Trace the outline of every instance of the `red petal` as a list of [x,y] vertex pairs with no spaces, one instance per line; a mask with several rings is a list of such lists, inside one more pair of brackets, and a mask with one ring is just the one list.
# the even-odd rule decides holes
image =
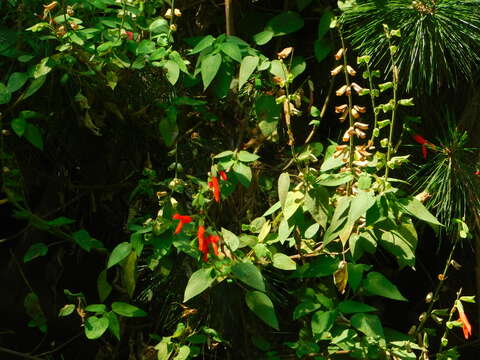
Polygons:
[[460,319],[458,319],[462,322],[463,326],[464,327],[462,327],[465,339],[468,339],[469,337],[472,333],[472,328],[466,315],[463,311],[459,311],[459,315]]
[[424,145],[422,145],[422,151],[423,157],[426,161],[427,157],[427,147]]
[[413,140],[422,145],[426,144],[428,141],[420,135],[418,134],[413,134],[412,136]]
[[181,220],[182,215],[179,214],[177,213],[173,215],[172,218],[172,219]]
[[474,174],[478,176],[480,176],[480,171],[476,171]]
[[198,235],[198,246],[199,250],[203,252],[205,247],[205,237],[204,239],[205,230],[204,226],[200,225],[198,228],[197,237]]
[[183,226],[183,222],[181,221],[180,221],[177,226],[174,233],[177,234],[181,232]]
[[218,203],[220,202],[220,191],[218,179],[217,177],[212,177],[213,192],[215,201]]
[[185,224],[188,223],[190,223],[192,220],[193,219],[189,216],[187,215],[182,216],[180,217],[180,221]]
[[226,181],[228,178],[226,173],[224,172],[226,171],[220,171],[219,174],[222,180]]
[[133,32],[129,31],[126,31],[126,34],[129,40],[133,40]]

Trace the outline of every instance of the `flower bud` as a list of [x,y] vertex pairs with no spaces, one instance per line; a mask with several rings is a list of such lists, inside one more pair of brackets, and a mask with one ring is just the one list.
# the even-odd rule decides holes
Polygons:
[[343,48],[339,49],[335,55],[335,59],[338,60],[340,60],[342,57],[345,51],[345,50],[346,49]]
[[369,125],[365,123],[357,122],[356,123],[355,121],[354,126],[362,130],[368,130]]
[[50,12],[51,11],[58,5],[58,2],[56,1],[55,1],[51,2],[51,3],[47,5],[43,5],[44,9],[44,11]]
[[341,113],[345,112],[345,111],[348,107],[347,103],[342,105],[338,106],[335,107],[335,112],[337,113]]
[[177,31],[177,27],[176,24],[171,24],[170,26],[170,30],[173,32]]
[[74,22],[71,22],[69,23],[71,28],[74,30],[78,30],[79,28],[78,24]]
[[356,71],[349,65],[347,65],[347,71],[349,75],[354,76],[356,75]]
[[425,301],[426,303],[430,303],[433,299],[433,292],[429,292],[426,296]]
[[343,69],[343,65],[340,65],[338,66],[332,70],[331,71],[331,75],[334,76],[338,75],[342,70]]
[[67,5],[67,9],[66,11],[67,15],[72,16],[74,15],[74,11],[73,7],[69,5],[68,7]]
[[357,128],[354,129],[356,136],[362,139],[364,139],[366,137],[366,133],[361,130]]
[[360,92],[363,88],[361,86],[354,82],[352,82],[351,86],[357,93],[361,93]]
[[366,107],[363,107],[358,105],[354,105],[354,108],[360,113],[365,113],[366,111]]
[[425,321],[427,315],[426,312],[423,312],[419,317],[419,321],[421,322]]
[[171,19],[173,17],[172,10],[170,7],[169,10],[168,8],[164,15],[164,18],[169,19]]
[[182,15],[181,11],[177,8],[175,8],[174,11],[174,16],[179,17],[183,16]]
[[360,114],[354,107],[351,111],[351,113],[353,117],[353,118],[358,119],[360,116]]
[[285,48],[277,54],[278,58],[280,59],[284,59],[288,57],[292,52],[293,51],[293,47],[289,47]]
[[343,86],[336,90],[336,96],[342,96],[347,90],[347,85],[343,85]]

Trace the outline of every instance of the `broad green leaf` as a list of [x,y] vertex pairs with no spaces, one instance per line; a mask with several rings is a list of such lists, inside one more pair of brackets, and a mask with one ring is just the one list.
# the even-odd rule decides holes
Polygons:
[[324,311],[318,310],[320,311],[315,312],[312,317],[311,322],[312,331],[315,337],[321,336],[324,332],[329,331],[332,327],[339,313],[335,310],[329,311]]
[[253,154],[243,150],[241,150],[237,155],[238,160],[244,162],[253,162],[259,159],[259,156],[255,154]]
[[241,262],[236,264],[232,266],[232,272],[235,277],[244,283],[250,286],[255,289],[262,291],[265,291],[265,286],[264,282],[263,277],[260,271],[255,265],[250,262]]
[[69,315],[72,314],[75,309],[75,305],[73,304],[67,304],[61,308],[58,315],[60,317],[64,317]]
[[234,152],[233,151],[227,150],[228,151],[224,151],[214,156],[215,159],[220,158],[229,157],[233,156]]
[[53,69],[49,66],[47,64],[50,59],[49,57],[46,57],[42,59],[35,67],[33,75],[34,79],[37,79],[46,75]]
[[[41,76],[41,77],[33,79],[22,98],[22,101],[26,99],[37,92],[44,84],[46,80],[46,76]],[[1,84],[0,86],[0,105],[1,103]]]
[[352,290],[353,290],[355,293],[358,288],[363,278],[363,273],[371,268],[371,265],[347,263],[347,268],[349,276],[348,278],[348,282]]
[[327,223],[330,210],[329,199],[329,195],[328,191],[324,188],[320,186],[316,186],[315,188],[308,191],[305,196],[304,205],[304,209],[309,212],[313,219],[325,230]]
[[279,201],[282,207],[284,207],[289,189],[290,185],[290,177],[288,172],[284,172],[279,176],[278,181],[278,193]]
[[10,75],[7,85],[7,88],[10,93],[12,93],[22,88],[29,78],[29,76],[25,73],[19,72],[15,72]]
[[58,227],[75,223],[75,220],[73,219],[61,216],[62,217],[59,217],[49,221],[47,221],[47,224],[51,226]]
[[377,309],[373,307],[363,303],[351,300],[344,300],[338,304],[338,310],[343,313],[345,314],[356,313],[361,313],[368,312],[377,311]]
[[126,317],[143,317],[147,316],[147,313],[141,309],[137,307],[124,302],[113,302],[111,305],[112,311],[113,311],[117,314]]
[[222,62],[222,58],[220,54],[209,54],[202,59],[201,66],[201,72],[204,89],[208,88],[208,87],[215,77],[219,69]]
[[110,332],[114,335],[117,340],[120,340],[120,322],[117,315],[112,311],[108,311],[110,312],[106,312],[103,316],[106,317],[109,321],[109,326],[108,328]]
[[380,273],[376,272],[370,272],[364,280],[363,283],[363,287],[372,295],[376,295],[381,296],[395,300],[404,301],[408,300],[401,294],[396,286],[388,280],[385,276]]
[[222,233],[223,239],[232,252],[238,249],[240,243],[239,239],[235,234],[228,230],[222,227],[221,229]]
[[232,82],[235,76],[235,67],[231,62],[227,61],[223,61],[215,78],[211,85],[211,87],[213,94],[216,98],[221,99],[226,98],[230,92]]
[[27,123],[23,137],[28,140],[31,144],[40,150],[43,150],[43,138],[40,130],[36,125],[29,123]]
[[304,72],[306,68],[306,62],[304,58],[300,56],[294,56],[292,60],[290,68],[290,73],[292,74],[293,78],[295,78]]
[[4,84],[0,82],[0,105],[7,104],[11,99],[11,93],[8,89]]
[[345,196],[338,199],[336,207],[331,221],[329,226],[325,232],[324,237],[324,246],[337,238],[341,232],[345,230],[345,224],[347,223],[350,204],[351,199]]
[[258,125],[263,135],[267,137],[271,135],[276,131],[277,127],[280,117],[281,106],[276,103],[274,96],[262,94],[255,99],[255,112],[257,117]]
[[41,242],[31,245],[25,254],[23,258],[23,262],[26,263],[38,257],[44,256],[48,253],[48,249],[47,245]]
[[353,327],[365,334],[367,336],[375,338],[379,337],[384,339],[384,332],[379,318],[377,315],[361,313],[353,315],[350,321]]
[[299,11],[301,11],[303,10],[312,3],[312,0],[296,0],[296,4]]
[[330,174],[321,174],[317,181],[317,184],[323,186],[333,186],[335,187],[346,183],[354,179],[353,175],[347,172],[342,172],[344,173]]
[[107,265],[107,269],[111,268],[112,267],[120,262],[128,256],[132,251],[132,245],[128,242],[122,242],[115,247],[111,253],[109,257]]
[[88,312],[97,313],[104,313],[106,310],[106,305],[102,304],[91,304],[91,305],[86,306],[84,310]]
[[273,255],[273,266],[279,269],[284,270],[296,270],[296,264],[294,260],[293,260],[288,256],[282,253],[277,253]]
[[310,300],[308,300],[301,303],[295,307],[293,314],[293,320],[296,320],[308,314],[317,310],[321,307],[321,304],[319,303],[314,302]]
[[250,167],[240,162],[236,162],[233,166],[233,171],[239,182],[245,187],[249,187],[251,182],[252,177],[252,173]]
[[85,329],[85,334],[88,339],[93,340],[98,338],[102,336],[107,329],[109,325],[109,322],[108,318],[104,317],[99,318],[95,316],[91,316],[86,319],[84,327]]
[[314,52],[317,62],[321,62],[332,52],[333,48],[329,40],[325,39],[319,39],[321,40],[316,40],[314,43]]
[[16,118],[11,121],[11,127],[14,132],[20,137],[21,137],[24,135],[26,128],[28,124],[27,120],[23,117],[19,116],[21,117]]
[[365,215],[368,209],[375,204],[375,196],[369,192],[361,191],[351,200],[349,212],[348,222],[352,224],[357,221],[360,217]]
[[257,56],[247,56],[243,58],[243,59],[240,66],[239,79],[239,89],[241,89],[245,83],[246,83],[257,67],[259,63],[259,57]]
[[125,260],[122,264],[123,271],[122,274],[122,283],[128,294],[131,300],[134,293],[136,285],[136,273],[137,255],[135,251],[132,251]]
[[280,201],[278,201],[267,210],[262,216],[263,217],[265,217],[273,214],[280,209],[281,209],[281,206]]
[[208,35],[204,37],[197,43],[197,44],[190,52],[191,55],[198,53],[199,53],[204,50],[211,46],[214,43],[215,39],[213,36],[209,35]]
[[323,277],[332,275],[338,268],[339,263],[339,259],[325,255],[322,255],[317,257],[312,261],[305,264],[297,268],[297,269],[292,275],[293,278],[308,278]]
[[100,302],[104,302],[111,292],[112,290],[112,286],[108,283],[107,276],[107,272],[106,270],[102,270],[99,275],[97,279],[97,289],[99,296]]
[[190,354],[190,347],[186,345],[182,345],[184,346],[181,346],[177,354],[174,358],[173,360],[187,360]]
[[149,29],[150,32],[155,34],[162,33],[168,33],[170,29],[169,24],[167,20],[161,17],[159,17],[150,24]]
[[92,249],[99,248],[103,248],[103,244],[99,241],[91,237],[91,235],[84,229],[82,229],[72,234],[72,236],[76,243],[83,249],[88,252]]
[[404,211],[420,220],[424,221],[432,225],[437,226],[443,226],[427,209],[420,201],[412,197],[398,200],[398,204],[402,207]]
[[288,73],[287,70],[286,66],[282,61],[278,60],[273,60],[270,65],[270,73],[280,78],[285,81],[287,78]]
[[254,35],[253,38],[254,42],[258,45],[263,45],[267,43],[272,39],[274,35],[274,31],[271,29],[270,28],[266,28],[266,29]]
[[240,63],[242,61],[242,57],[240,49],[237,44],[228,41],[221,44],[221,50],[227,55],[234,60]]
[[180,72],[180,70],[179,65],[175,62],[171,60],[167,60],[164,65],[164,69],[168,72],[166,72],[166,77],[168,81],[169,81],[171,85],[175,85],[178,80]]
[[303,203],[304,195],[301,191],[289,191],[287,194],[283,208],[283,214],[285,219],[288,220],[298,209],[302,204]]
[[185,289],[184,298],[183,302],[186,302],[197,295],[201,293],[211,286],[215,279],[212,275],[212,268],[201,268],[193,273],[190,278]]
[[276,16],[269,20],[266,28],[270,29],[274,32],[274,36],[280,36],[292,33],[297,31],[302,28],[304,24],[304,20],[298,13],[291,11],[287,11]]
[[156,46],[154,42],[150,40],[144,39],[138,45],[136,49],[136,55],[143,55],[152,53],[156,48]]
[[314,223],[306,229],[304,235],[306,239],[311,239],[317,234],[320,229],[320,224],[316,223]]
[[415,253],[418,240],[417,234],[414,226],[411,222],[405,222],[401,224],[395,229],[391,231],[386,231],[382,233],[380,245],[394,255],[401,267],[408,266],[415,267]]
[[327,10],[322,16],[320,19],[318,27],[318,32],[317,39],[319,40],[323,38],[327,33],[329,31],[330,27],[331,20],[333,16],[332,12]]
[[259,317],[263,321],[268,325],[274,329],[279,330],[279,326],[272,301],[270,299],[267,295],[262,292],[258,291],[252,291],[246,293],[245,298],[246,303],[249,309]]

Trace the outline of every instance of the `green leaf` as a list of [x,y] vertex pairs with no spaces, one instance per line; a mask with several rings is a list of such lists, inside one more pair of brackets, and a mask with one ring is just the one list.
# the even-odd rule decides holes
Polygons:
[[255,154],[253,154],[243,150],[241,150],[237,155],[238,160],[244,162],[253,162],[259,159],[259,156]]
[[276,131],[278,123],[280,116],[281,106],[276,103],[274,96],[262,94],[255,99],[255,111],[257,118],[259,127],[263,135],[267,137],[271,135]]
[[108,328],[110,332],[114,335],[117,340],[120,340],[120,322],[117,315],[112,311],[108,311],[110,312],[106,312],[103,316],[107,318],[109,321],[109,326]]
[[243,59],[240,66],[239,79],[239,91],[245,83],[246,83],[257,67],[259,63],[259,57],[257,56],[247,56],[243,58]]
[[75,242],[83,249],[88,252],[92,249],[99,248],[103,248],[103,244],[99,241],[91,237],[91,235],[86,230],[82,229],[72,234],[72,236]]
[[304,234],[305,238],[310,239],[311,239],[317,234],[320,229],[320,224],[316,223],[314,223],[305,230]]
[[283,80],[285,81],[287,78],[288,74],[287,69],[285,65],[282,61],[278,60],[272,60],[270,66],[270,70],[269,70],[272,75],[277,76]]
[[137,307],[124,302],[113,302],[111,305],[112,311],[113,311],[119,315],[126,317],[143,317],[147,316],[147,313],[141,309]]
[[274,36],[281,36],[295,32],[302,28],[304,24],[304,20],[298,13],[291,11],[287,11],[276,16],[269,20],[266,27],[267,29],[271,29],[274,33],[273,37]]
[[123,268],[122,277],[122,284],[126,291],[130,299],[132,298],[136,287],[136,273],[137,255],[135,251],[132,251],[125,260],[122,264],[122,270]]
[[286,196],[285,203],[282,210],[283,212],[284,217],[287,221],[291,216],[295,215],[294,214],[302,204],[303,203],[304,195],[301,191],[289,191]]
[[197,44],[190,52],[191,55],[202,52],[204,50],[211,46],[214,43],[215,39],[213,36],[209,35],[203,37]]
[[387,250],[396,257],[400,267],[409,266],[414,267],[415,263],[415,253],[418,240],[417,234],[415,228],[411,222],[405,222],[401,224],[394,230],[383,232],[380,244]]
[[[42,87],[46,80],[46,76],[41,76],[41,77],[33,79],[22,98],[22,100],[24,100],[34,94]],[[1,103],[1,84],[0,86],[0,105]]]
[[242,61],[242,57],[240,49],[237,44],[228,41],[221,44],[221,50],[227,55],[234,60],[240,63]]
[[235,277],[244,283],[250,286],[255,289],[262,291],[265,291],[265,286],[264,282],[263,277],[260,271],[255,265],[250,262],[241,262],[236,264],[232,266],[232,272]]
[[108,318],[104,317],[99,318],[95,316],[91,316],[86,319],[84,329],[85,327],[85,334],[88,339],[93,340],[98,338],[102,336],[107,329],[109,325],[109,321]]
[[212,268],[201,268],[193,273],[190,278],[185,289],[184,298],[183,302],[186,302],[197,295],[201,293],[211,286],[215,279],[212,275]]
[[59,217],[49,221],[47,221],[47,224],[51,226],[58,227],[75,223],[75,220],[66,217],[60,216],[62,217]]
[[317,62],[321,62],[332,52],[333,48],[329,40],[327,39],[319,39],[321,40],[316,40],[314,43],[314,52]]
[[112,286],[108,283],[107,276],[107,272],[106,270],[102,270],[99,275],[97,279],[97,289],[99,296],[100,302],[104,302],[111,292],[112,290]]
[[164,141],[166,146],[169,147],[174,144],[179,132],[177,121],[177,108],[174,106],[169,106],[166,111],[165,116],[161,120],[159,124],[159,131]]
[[294,310],[293,315],[293,320],[296,320],[314,311],[318,310],[321,306],[321,304],[308,300],[297,305]]
[[407,301],[407,299],[401,294],[396,286],[388,280],[385,276],[380,273],[376,272],[370,272],[367,277],[363,282],[363,287],[372,295],[376,295],[385,297],[390,299],[402,301]]
[[173,360],[185,360],[189,358],[190,352],[191,351],[189,346],[185,345],[184,345],[182,346],[181,346],[177,354],[174,358]]
[[35,67],[33,75],[34,79],[37,79],[44,76],[48,74],[52,69],[51,67],[47,65],[47,62],[51,59],[48,57],[46,57],[42,59]]
[[85,311],[95,313],[104,313],[106,310],[106,305],[102,304],[92,304],[85,307]]
[[201,66],[201,71],[202,79],[204,86],[204,90],[208,88],[208,87],[215,77],[219,69],[222,62],[222,58],[220,54],[209,54],[202,59]]
[[120,262],[128,256],[132,251],[132,245],[128,242],[122,242],[115,247],[109,257],[107,265],[107,269],[111,268],[112,267]]
[[24,138],[28,140],[31,144],[40,150],[43,150],[43,138],[40,130],[36,125],[29,123],[27,123],[24,134],[23,133]]
[[68,316],[73,313],[73,312],[75,309],[75,305],[73,304],[67,304],[61,308],[58,315],[59,317],[63,317]]
[[215,159],[219,158],[230,157],[228,156],[233,156],[234,152],[229,150],[225,151],[224,151],[214,156]]
[[159,17],[150,24],[149,29],[150,32],[155,34],[164,33],[168,33],[170,29],[169,24],[167,20],[161,17]]
[[17,72],[15,72],[10,75],[7,85],[7,88],[10,93],[12,93],[22,88],[29,78],[29,76],[25,73]]
[[156,46],[154,42],[150,40],[144,39],[138,45],[135,52],[137,56],[142,55],[149,54],[153,52],[156,48]]
[[314,260],[299,267],[292,275],[293,278],[308,278],[323,277],[332,275],[338,268],[339,260],[335,258],[325,255],[321,255],[314,259]]
[[223,239],[232,252],[238,249],[239,245],[240,244],[239,239],[235,234],[228,230],[222,227],[221,229],[222,233]]
[[371,314],[358,313],[358,314],[353,315],[350,321],[353,327],[365,334],[367,336],[375,338],[379,337],[384,339],[384,333],[382,325],[380,320],[378,316]]
[[368,312],[377,311],[377,309],[373,307],[363,303],[351,300],[344,300],[338,304],[338,310],[343,313],[345,314],[356,313],[361,313]]
[[370,265],[348,263],[347,265],[348,277],[348,282],[351,288],[355,293],[358,288],[363,278],[363,275],[364,271],[368,271],[371,267]]
[[267,295],[262,292],[258,291],[252,291],[246,293],[245,298],[246,303],[249,309],[259,317],[263,321],[268,325],[274,329],[279,330],[279,326],[272,301],[270,299]]
[[47,245],[41,242],[39,243],[32,244],[26,252],[23,258],[23,262],[26,263],[38,257],[44,256],[48,253],[48,249]]
[[248,188],[250,185],[252,177],[252,173],[250,167],[240,162],[236,162],[233,166],[233,171],[235,174],[238,180],[243,186]]
[[432,225],[437,226],[443,226],[427,209],[420,201],[413,197],[408,198],[398,199],[398,203],[404,211],[420,220],[424,221]]
[[320,19],[318,27],[318,35],[317,39],[319,40],[323,38],[326,35],[330,28],[331,18],[332,20],[333,15],[331,11],[326,11],[322,16]]
[[325,230],[327,223],[330,210],[329,199],[329,193],[325,188],[320,186],[316,186],[315,188],[308,191],[305,196],[304,205],[304,209],[309,212],[313,219]]
[[273,255],[273,266],[279,269],[284,270],[296,270],[296,264],[294,260],[293,260],[288,256],[282,253],[277,253]]
[[11,99],[11,93],[8,89],[4,84],[0,82],[0,105],[7,104]]
[[21,116],[17,118],[16,118],[11,121],[11,127],[14,132],[20,137],[21,137],[24,135],[26,128],[28,124],[27,120],[23,117]]
[[335,310],[329,311],[322,311],[318,310],[320,311],[315,312],[311,320],[311,324],[313,335],[317,337],[321,336],[324,332],[329,331],[332,327],[339,313]]
[[284,172],[279,176],[278,181],[278,193],[279,201],[282,207],[282,209],[285,205],[286,200],[290,185],[290,177],[288,172]]
[[274,31],[271,29],[270,28],[266,28],[266,29],[254,35],[253,38],[254,42],[258,45],[263,45],[267,43],[272,39],[274,35]]
[[175,62],[171,60],[167,60],[164,64],[163,68],[167,71],[166,73],[166,77],[168,81],[169,81],[171,85],[175,85],[178,80],[180,74],[180,70],[179,65]]

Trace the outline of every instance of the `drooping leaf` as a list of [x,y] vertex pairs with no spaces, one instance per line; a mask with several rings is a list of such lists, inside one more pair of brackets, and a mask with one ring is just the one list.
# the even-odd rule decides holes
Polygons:
[[202,52],[204,50],[211,46],[214,43],[215,39],[213,36],[209,35],[208,35],[204,37],[203,37],[190,52],[191,55]]
[[125,260],[122,264],[123,271],[122,274],[122,281],[123,285],[126,290],[129,297],[132,298],[136,287],[136,273],[137,255],[135,251],[132,251]]
[[180,74],[180,70],[179,65],[175,62],[171,60],[167,60],[164,64],[164,68],[166,71],[166,77],[168,81],[169,81],[171,85],[175,85],[178,80]]
[[215,279],[212,275],[212,268],[201,268],[193,273],[190,278],[185,289],[184,298],[183,302],[186,302],[197,295],[201,293],[211,286]]
[[99,275],[97,279],[97,289],[99,296],[100,302],[104,302],[111,292],[112,290],[112,286],[108,283],[107,276],[107,272],[106,270],[102,270]]
[[288,172],[281,173],[278,179],[278,193],[279,201],[282,207],[284,207],[290,185],[290,177]]
[[345,314],[356,313],[363,313],[368,312],[377,311],[377,309],[367,304],[352,300],[344,300],[338,304],[338,307],[339,311]]
[[335,310],[328,311],[324,311],[318,310],[320,311],[315,312],[312,318],[311,323],[312,331],[315,337],[321,336],[324,332],[329,331],[332,327],[339,313]]
[[221,48],[222,52],[223,52],[231,58],[236,61],[240,63],[242,61],[242,57],[240,49],[237,44],[228,41],[223,43],[222,42]]
[[404,301],[408,300],[403,296],[395,285],[388,280],[385,276],[380,273],[376,272],[370,272],[364,280],[363,283],[363,287],[372,295],[376,295],[381,296],[395,300]]
[[169,24],[167,20],[161,17],[160,17],[156,19],[149,25],[149,30],[150,32],[155,34],[164,33],[168,33],[170,29],[169,28]]
[[31,245],[29,248],[26,252],[23,258],[23,262],[26,263],[38,257],[44,256],[48,253],[48,249],[47,245],[41,242]]
[[284,270],[295,270],[296,268],[296,263],[288,256],[282,253],[275,253],[273,257],[273,266],[279,269]]
[[250,286],[255,289],[262,291],[265,291],[265,286],[264,282],[263,277],[260,271],[255,265],[250,262],[241,262],[236,264],[232,266],[232,272],[235,277],[244,283]]
[[7,85],[7,88],[10,93],[12,93],[22,88],[29,78],[30,77],[26,74],[28,73],[19,72],[15,72],[10,75]]
[[238,249],[240,243],[239,239],[235,234],[228,230],[222,227],[221,229],[222,233],[223,239],[232,252]]
[[103,316],[105,317],[109,320],[109,324],[108,328],[110,332],[114,335],[117,340],[120,340],[120,322],[117,315],[112,311],[108,311],[110,312],[106,312]]
[[443,226],[428,210],[420,201],[412,197],[404,199],[398,199],[398,204],[402,207],[404,211],[420,220],[424,221],[432,225],[437,226]]
[[31,144],[40,150],[43,150],[43,137],[40,130],[36,125],[29,123],[27,123],[23,137],[28,140]]
[[245,298],[246,303],[249,309],[259,317],[263,321],[268,325],[274,329],[279,330],[279,326],[274,307],[272,302],[268,296],[262,292],[258,291],[252,291],[246,293]]
[[123,302],[113,302],[111,306],[112,310],[113,311],[117,314],[126,317],[143,317],[147,316],[147,313],[141,309],[137,307],[127,303]]
[[241,89],[245,83],[246,83],[257,67],[259,63],[259,57],[257,56],[250,56],[250,55],[243,58],[240,66],[239,79],[239,89]]
[[86,319],[84,327],[85,329],[85,334],[88,339],[93,340],[98,338],[102,336],[107,329],[109,325],[109,320],[105,317],[101,317],[91,316]]
[[62,307],[59,311],[58,317],[64,317],[69,315],[72,314],[75,309],[75,305],[73,304],[66,304],[66,305]]
[[118,244],[112,251],[109,257],[107,265],[107,269],[111,268],[112,267],[120,262],[128,256],[132,251],[132,245],[128,242],[121,242],[123,243]]
[[245,187],[249,187],[252,179],[252,173],[250,167],[246,165],[241,162],[236,162],[233,166],[233,171],[239,182]]
[[0,82],[0,105],[7,104],[11,99],[11,93],[8,89],[4,84]]
[[378,316],[371,314],[360,313],[353,315],[351,319],[350,319],[352,326],[363,333],[367,336],[375,338],[384,338],[384,334],[382,325],[380,320]]
[[244,162],[253,162],[259,159],[259,156],[255,154],[250,153],[244,150],[241,150],[237,155],[238,160]]
[[204,87],[204,90],[207,89],[217,74],[219,69],[222,62],[222,55],[218,54],[210,54],[204,57],[201,63],[201,71],[202,79]]
[[285,202],[282,210],[283,210],[284,217],[287,221],[291,216],[295,215],[294,214],[303,203],[304,195],[301,191],[289,191],[286,196]]

